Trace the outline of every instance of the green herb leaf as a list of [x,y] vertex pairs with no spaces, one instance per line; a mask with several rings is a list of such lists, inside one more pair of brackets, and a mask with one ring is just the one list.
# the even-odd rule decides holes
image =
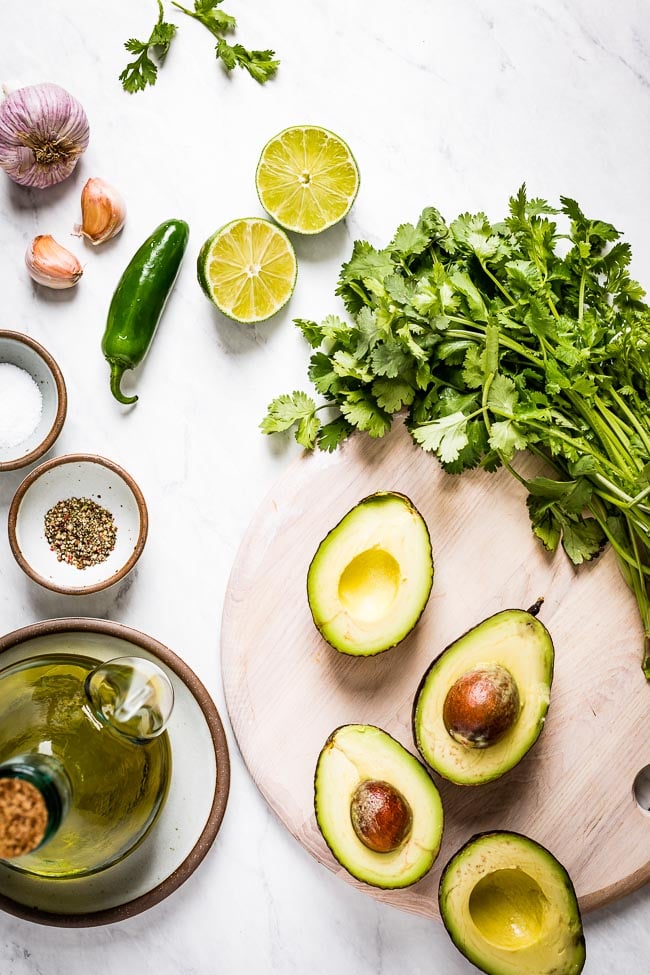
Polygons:
[[269,405],[267,414],[260,424],[260,429],[267,434],[284,431],[290,428],[293,424],[314,414],[316,406],[312,398],[300,391],[295,391],[289,395],[282,395],[273,400]]
[[298,443],[306,449],[311,450],[315,447],[316,440],[321,424],[319,418],[311,413],[301,419],[296,430],[295,438]]
[[383,436],[390,431],[391,421],[390,416],[378,406],[375,400],[368,394],[361,391],[353,391],[348,394],[346,400],[340,404],[341,411],[350,424],[363,431],[367,431],[371,437],[376,438]]
[[568,523],[563,526],[562,537],[562,545],[573,564],[578,565],[591,560],[599,555],[603,548],[607,539],[599,523],[592,518]]
[[393,414],[399,411],[404,406],[410,405],[413,401],[415,394],[415,390],[407,383],[398,380],[382,379],[376,379],[372,385],[372,392],[376,399],[379,406],[389,413]]
[[316,322],[305,319],[294,319],[294,323],[301,331],[305,339],[308,341],[312,348],[317,348],[321,345],[323,338],[322,328]]
[[318,446],[322,451],[332,452],[347,438],[353,429],[350,423],[344,417],[340,417],[320,427],[317,439]]
[[413,429],[412,434],[414,440],[422,446],[424,450],[437,452],[442,462],[449,463],[457,459],[460,452],[469,442],[466,430],[467,419],[463,413],[456,412]]
[[143,90],[149,85],[153,86],[157,80],[158,66],[152,59],[151,52],[157,57],[158,64],[162,64],[166,56],[177,29],[175,25],[164,21],[164,12],[161,0],[157,0],[159,12],[158,21],[154,26],[148,40],[144,42],[133,38],[129,39],[124,45],[128,52],[137,55],[136,59],[128,63],[118,77],[125,91],[132,93]]
[[248,50],[240,44],[230,45],[222,37],[216,44],[216,57],[221,59],[227,70],[231,70],[238,66],[246,70],[254,80],[261,84],[265,83],[275,75],[280,64],[279,60],[275,59],[275,52],[269,49],[263,50]]

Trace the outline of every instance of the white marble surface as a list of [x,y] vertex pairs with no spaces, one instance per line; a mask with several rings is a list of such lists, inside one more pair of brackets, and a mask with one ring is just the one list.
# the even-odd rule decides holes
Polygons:
[[[264,439],[256,427],[271,396],[305,385],[306,345],[290,320],[340,310],[333,293],[337,272],[356,236],[383,243],[400,222],[416,218],[423,205],[436,204],[449,218],[466,209],[482,208],[496,218],[523,179],[532,193],[556,200],[561,193],[577,197],[588,212],[622,227],[634,248],[636,276],[650,283],[648,160],[650,156],[650,45],[647,0],[545,0],[412,0],[408,3],[295,0],[228,0],[224,7],[238,16],[243,44],[275,47],[283,62],[276,80],[262,89],[240,71],[227,79],[213,59],[211,37],[177,11],[178,36],[154,90],[128,97],[117,83],[127,36],[145,36],[155,18],[154,0],[31,2],[1,5],[0,66],[7,80],[59,82],[82,99],[91,121],[90,147],[71,180],[46,193],[27,192],[0,177],[0,255],[2,270],[1,327],[25,331],[47,346],[62,367],[69,390],[69,418],[54,452],[90,451],[111,457],[134,474],[148,500],[152,531],[135,575],[116,592],[72,599],[45,592],[21,574],[0,531],[0,632],[58,615],[101,615],[151,633],[185,657],[209,688],[226,718],[219,669],[219,625],[224,589],[239,540],[259,501],[298,449],[292,441]],[[248,776],[229,730],[233,767],[231,800],[222,831],[205,862],[182,889],[147,914],[108,928],[73,931],[49,929],[0,915],[0,972],[4,975],[78,975],[91,969],[114,975],[128,970],[173,975],[220,973],[298,973],[357,975],[473,971],[435,924],[378,905],[317,866],[273,819]],[[244,329],[218,316],[197,287],[193,264],[200,245],[217,227],[237,216],[261,214],[254,187],[255,161],[268,136],[300,121],[323,124],[349,140],[360,166],[363,184],[349,220],[321,237],[296,241],[300,279],[289,307],[267,325]],[[99,345],[110,295],[131,253],[157,224],[170,216],[184,217],[191,225],[190,251],[151,352],[135,379],[140,402],[126,412],[111,399]],[[650,969],[649,890],[644,890],[586,919],[587,975],[646,975]],[[78,218],[79,190],[90,175],[101,175],[123,189],[130,209],[122,237],[96,251],[67,235]],[[22,266],[26,244],[36,233],[52,233],[82,256],[87,270],[72,293],[47,292],[31,284]],[[22,475],[0,474],[0,521]]]

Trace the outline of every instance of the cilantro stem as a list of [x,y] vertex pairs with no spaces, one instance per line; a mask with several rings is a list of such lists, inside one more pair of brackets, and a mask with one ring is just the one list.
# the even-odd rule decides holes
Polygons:
[[510,305],[516,304],[513,298],[503,286],[496,276],[489,269],[483,259],[479,258],[479,262],[484,272],[492,281],[506,299]]
[[582,324],[584,313],[584,304],[586,280],[586,270],[583,270],[581,277],[579,288],[578,313],[578,321]]
[[650,438],[637,417],[629,408],[624,400],[614,388],[610,388],[610,393],[619,408],[626,416],[643,442],[646,451],[650,454]]
[[[457,316],[446,315],[449,320],[481,331],[473,332],[462,330],[446,330],[445,335],[448,337],[470,339],[478,344],[483,339],[488,326],[481,323],[476,322]],[[499,344],[506,348],[517,353],[528,360],[536,366],[540,366],[540,359],[536,354],[504,334],[500,333],[499,338]]]

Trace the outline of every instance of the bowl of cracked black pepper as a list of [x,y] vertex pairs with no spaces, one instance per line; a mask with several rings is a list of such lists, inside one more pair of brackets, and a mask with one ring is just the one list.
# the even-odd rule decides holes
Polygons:
[[148,523],[147,507],[141,491],[131,475],[111,460],[96,455],[74,454],[55,458],[34,469],[20,484],[11,503],[8,522],[10,547],[19,565],[31,579],[48,589],[65,594],[89,594],[105,589],[121,581],[132,570],[141,554],[147,537]]

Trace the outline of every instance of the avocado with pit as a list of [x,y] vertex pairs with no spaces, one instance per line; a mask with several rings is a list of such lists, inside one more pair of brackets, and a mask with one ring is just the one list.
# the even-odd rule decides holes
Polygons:
[[320,544],[309,567],[307,582],[308,601],[315,625],[328,643],[342,653],[358,656],[374,655],[391,648],[404,639],[417,623],[427,603],[433,582],[433,564],[430,539],[426,523],[409,498],[397,492],[378,492],[364,499],[345,515]]
[[395,739],[383,730],[371,725],[353,724],[340,727],[331,734],[320,753],[315,773],[314,800],[317,824],[327,844],[337,861],[356,879],[380,888],[393,889],[409,886],[423,877],[431,867],[439,851],[443,828],[443,810],[438,790],[423,765]]
[[468,960],[488,975],[579,975],[585,963],[585,945],[579,908],[574,888],[567,871],[549,851],[533,840],[520,834],[505,831],[484,833],[475,836],[453,856],[442,872],[439,888],[439,903],[442,920],[455,945]]
[[554,648],[549,632],[534,615],[539,608],[537,604],[528,611],[515,609],[502,611],[481,622],[450,645],[431,665],[423,677],[416,695],[413,710],[413,728],[416,745],[427,764],[446,779],[461,785],[478,785],[498,778],[518,763],[534,744],[542,730],[549,704],[554,662]]

